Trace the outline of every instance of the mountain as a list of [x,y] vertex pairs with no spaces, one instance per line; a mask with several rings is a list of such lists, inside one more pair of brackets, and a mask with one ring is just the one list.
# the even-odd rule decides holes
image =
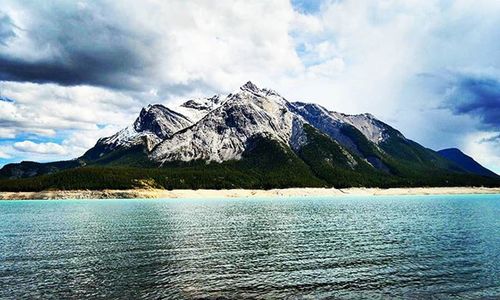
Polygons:
[[145,106],[133,123],[115,134],[101,139],[82,156],[74,160],[49,163],[24,162],[4,166],[0,171],[0,190],[87,189],[149,187],[168,188],[259,188],[317,186],[331,186],[338,187],[361,186],[382,187],[403,186],[500,185],[500,179],[480,175],[430,149],[408,139],[399,131],[369,114],[350,115],[328,110],[320,105],[300,102],[291,102],[272,90],[259,88],[250,81],[233,93],[223,96],[191,99],[174,108],[158,104]]
[[477,162],[471,157],[465,154],[457,148],[450,148],[437,151],[440,155],[449,160],[454,162],[462,168],[472,173],[480,175],[494,177],[498,177],[497,174],[484,167]]
[[160,104],[150,105],[142,109],[138,117],[133,124],[127,127],[113,135],[99,140],[94,148],[85,155],[86,158],[97,159],[105,154],[117,149],[127,149],[139,145],[144,145],[148,151],[164,140],[171,137],[175,133],[194,124],[209,112],[218,106],[220,100],[218,96],[201,99],[189,100],[173,110]]

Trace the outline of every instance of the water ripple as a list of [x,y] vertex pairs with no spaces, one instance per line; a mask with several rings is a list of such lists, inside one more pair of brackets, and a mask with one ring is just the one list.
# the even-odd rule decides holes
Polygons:
[[0,298],[135,298],[139,299],[164,298],[371,298],[500,298],[500,195],[476,196],[366,197],[286,199],[166,200],[57,201],[0,201]]

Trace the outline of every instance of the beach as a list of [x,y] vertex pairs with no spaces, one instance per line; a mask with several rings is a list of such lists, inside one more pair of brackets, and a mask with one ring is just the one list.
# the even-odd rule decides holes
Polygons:
[[236,189],[210,190],[206,189],[192,190],[173,190],[151,189],[109,190],[65,190],[30,192],[0,192],[0,200],[29,200],[62,199],[110,199],[155,198],[161,199],[176,198],[238,198],[261,197],[292,197],[357,195],[362,196],[405,195],[429,195],[478,194],[500,194],[500,187],[495,188],[477,187],[419,187],[417,188],[391,188],[387,189],[375,188],[348,188],[344,189],[328,188],[295,188],[263,190],[255,189]]

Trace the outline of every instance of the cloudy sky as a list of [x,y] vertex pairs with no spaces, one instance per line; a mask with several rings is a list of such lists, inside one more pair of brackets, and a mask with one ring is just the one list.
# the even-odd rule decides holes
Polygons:
[[2,0],[0,11],[0,165],[21,160],[47,161],[77,157],[94,144],[99,137],[109,135],[132,122],[142,107],[150,103],[174,103],[191,97],[232,92],[249,79],[260,86],[274,89],[290,100],[316,102],[330,109],[347,113],[369,112],[403,132],[406,136],[435,150],[450,147],[458,147],[492,170],[500,173],[500,0],[444,0],[316,1],[296,0],[256,1],[160,0],[128,1],[58,1]]

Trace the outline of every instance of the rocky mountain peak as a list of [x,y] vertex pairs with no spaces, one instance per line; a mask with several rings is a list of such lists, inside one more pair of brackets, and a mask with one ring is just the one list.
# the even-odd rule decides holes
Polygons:
[[255,84],[250,81],[249,81],[242,86],[239,88],[243,91],[247,91],[253,93],[259,93],[261,90]]
[[247,82],[247,83],[240,87],[240,91],[235,93],[229,94],[226,99],[230,101],[245,102],[254,104],[262,108],[266,105],[268,110],[270,105],[276,107],[274,108],[280,107],[284,109],[289,106],[289,102],[283,97],[273,90],[265,88],[260,88],[250,81]]
[[[260,88],[250,81],[249,81],[239,88],[241,89],[240,90],[245,92],[249,92],[255,95],[258,95],[264,97],[268,97],[275,96],[273,97],[283,98],[282,96],[275,91],[271,89],[265,88]],[[234,96],[233,95],[233,94],[228,95],[228,97]]]
[[191,121],[183,115],[160,104],[149,105],[143,108],[134,123],[130,125],[111,136],[99,139],[97,144],[105,150],[99,154],[103,155],[105,151],[110,151],[119,148],[128,148],[140,144],[145,144],[148,150],[164,139],[169,137],[176,132],[191,125]]
[[134,129],[138,132],[149,131],[161,138],[165,138],[173,133],[180,127],[188,126],[191,122],[182,115],[160,104],[156,104],[150,105],[142,109],[139,116],[134,123]]
[[235,159],[240,159],[247,146],[247,141],[255,136],[264,134],[270,136],[286,145],[296,148],[304,141],[302,132],[303,122],[302,118],[291,111],[286,100],[271,90],[261,89],[251,82],[247,82],[239,91],[225,97],[220,106],[207,112],[204,117],[190,127],[161,142],[150,155],[153,159],[160,162],[175,161],[203,160],[220,162]]
[[126,147],[144,143],[144,138],[148,139],[148,152],[151,148],[150,159],[161,162],[178,160],[186,161],[199,159],[218,162],[234,159],[239,159],[246,148],[247,142],[252,136],[266,134],[296,150],[306,141],[303,130],[303,124],[308,123],[331,137],[343,146],[359,154],[355,141],[346,135],[342,128],[347,124],[351,125],[361,132],[368,140],[378,145],[387,135],[384,124],[376,121],[372,115],[346,115],[329,111],[320,105],[297,102],[291,103],[274,91],[269,89],[259,88],[249,80],[236,92],[223,97],[216,95],[211,97],[191,99],[175,107],[167,107],[160,104],[149,105],[143,109],[134,124],[111,137],[102,139],[101,143],[108,145]]

